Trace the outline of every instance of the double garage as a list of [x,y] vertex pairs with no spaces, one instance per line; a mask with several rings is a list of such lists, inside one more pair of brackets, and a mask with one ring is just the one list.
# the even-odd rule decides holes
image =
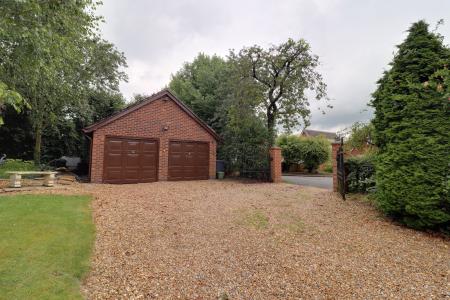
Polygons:
[[100,121],[84,129],[84,133],[91,139],[90,172],[90,181],[98,183],[129,183],[152,182],[160,180],[203,180],[215,177],[216,148],[218,137],[216,133],[168,90],[164,90],[135,105],[128,108],[110,117]]
[[[159,145],[158,140],[133,138],[107,137],[105,144],[104,175],[103,182],[108,183],[122,183],[153,182],[158,180],[158,171]],[[209,145],[205,142],[179,141],[169,141],[168,156],[168,180],[200,180],[209,178]]]

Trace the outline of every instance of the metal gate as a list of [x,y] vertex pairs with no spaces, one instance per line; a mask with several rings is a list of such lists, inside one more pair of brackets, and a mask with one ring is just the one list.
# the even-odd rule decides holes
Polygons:
[[258,180],[263,181],[270,181],[270,156],[268,152],[268,148],[264,145],[254,146],[252,149],[242,149],[236,157],[238,159],[240,166],[240,177]]
[[338,191],[341,195],[344,201],[346,199],[345,196],[346,188],[345,175],[344,154],[344,149],[343,151],[344,145],[343,138],[341,137],[340,145],[337,154],[336,158],[337,162],[337,173],[338,187]]

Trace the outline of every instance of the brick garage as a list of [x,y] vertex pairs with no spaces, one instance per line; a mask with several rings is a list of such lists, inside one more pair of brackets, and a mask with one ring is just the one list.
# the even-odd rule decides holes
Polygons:
[[90,182],[127,183],[173,180],[206,179],[215,177],[216,167],[216,149],[218,138],[217,134],[201,120],[185,105],[168,90],[163,90],[139,103],[83,129],[84,133],[91,139],[90,162]]

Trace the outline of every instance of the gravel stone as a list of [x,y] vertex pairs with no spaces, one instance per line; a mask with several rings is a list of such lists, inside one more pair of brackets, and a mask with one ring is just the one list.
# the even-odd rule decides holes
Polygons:
[[287,184],[256,183],[252,184],[226,180],[212,181],[162,182],[143,184],[117,185],[83,184],[74,186],[68,193],[80,192],[94,194],[93,213],[97,231],[90,272],[83,282],[82,292],[89,299],[335,299],[450,299],[450,240],[396,225],[383,217],[369,203],[353,200],[343,201],[336,195],[326,190]]

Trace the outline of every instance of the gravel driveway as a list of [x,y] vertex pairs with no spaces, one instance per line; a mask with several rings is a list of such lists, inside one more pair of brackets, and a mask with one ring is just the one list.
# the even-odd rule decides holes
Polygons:
[[83,185],[83,191],[95,194],[93,205],[97,236],[91,270],[83,285],[84,294],[91,299],[224,299],[375,298],[392,298],[415,299],[450,297],[450,241],[397,226],[385,220],[367,203],[351,200],[344,202],[325,190],[286,184],[246,184],[230,181],[197,181],[193,182],[165,182],[131,185]]

